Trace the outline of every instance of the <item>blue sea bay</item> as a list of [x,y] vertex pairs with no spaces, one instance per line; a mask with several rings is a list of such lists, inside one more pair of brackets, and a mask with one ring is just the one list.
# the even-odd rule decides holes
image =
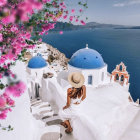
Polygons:
[[82,30],[66,31],[61,35],[57,33],[51,33],[48,35],[44,35],[43,38],[43,42],[50,44],[62,52],[69,58],[71,57],[73,53],[79,49],[83,48],[88,44],[90,49],[91,48],[97,50],[102,56],[104,60],[108,65],[108,71],[111,72],[113,71],[117,64],[119,64],[121,61],[124,62],[127,67],[127,71],[129,72],[130,76],[130,92],[134,100],[135,100],[140,97],[140,30],[136,29],[84,29]]

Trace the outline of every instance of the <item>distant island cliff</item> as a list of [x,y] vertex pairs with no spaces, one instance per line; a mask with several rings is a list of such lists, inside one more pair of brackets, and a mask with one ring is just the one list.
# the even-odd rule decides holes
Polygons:
[[130,26],[120,25],[108,24],[93,22],[89,22],[85,24],[87,25],[82,26],[84,25],[75,25],[70,23],[64,22],[57,22],[55,26],[55,29],[51,30],[53,31],[66,30],[70,30],[85,29],[92,29],[101,28],[105,28],[120,29],[140,29],[140,26]]

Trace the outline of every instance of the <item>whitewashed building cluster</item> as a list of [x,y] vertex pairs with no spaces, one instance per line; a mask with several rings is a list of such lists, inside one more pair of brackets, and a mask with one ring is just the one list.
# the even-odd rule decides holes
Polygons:
[[[28,88],[30,95],[31,98],[39,97],[39,95],[33,95],[39,87],[41,91],[42,83],[45,84],[41,81],[44,80],[44,78],[48,85],[48,80],[43,77],[43,74],[52,73],[55,75],[57,83],[63,88],[69,85],[67,78],[69,73],[74,72],[80,72],[84,75],[85,79],[85,85],[88,87],[93,87],[93,88],[101,86],[106,85],[113,82],[119,82],[120,80],[120,84],[125,87],[126,87],[127,84],[127,91],[129,88],[129,75],[124,64],[122,63],[111,73],[113,74],[109,74],[107,70],[108,68],[108,66],[104,61],[101,55],[96,51],[87,47],[89,46],[87,44],[86,48],[81,49],[75,52],[72,56],[68,63],[68,68],[67,70],[63,70],[57,74],[53,70],[49,68],[49,65],[45,59],[47,57],[43,58],[43,54],[34,54],[34,57],[30,59],[27,66],[28,80],[29,83]],[[117,79],[117,74],[121,76],[119,77],[122,79]],[[122,71],[119,71],[119,70],[122,65]],[[35,86],[38,82],[38,88]],[[44,88],[47,90],[45,86]],[[121,75],[119,74],[122,73]],[[49,88],[48,86],[46,87]]]
[[[18,122],[23,123],[18,126],[18,130],[14,131],[14,133],[18,133],[14,136],[14,140],[18,140],[17,134],[18,135],[24,136],[28,136],[27,140],[44,140],[44,134],[49,132],[50,127],[43,124],[42,123],[42,119],[47,116],[46,121],[55,119],[59,119],[58,111],[62,109],[66,105],[67,97],[67,89],[72,86],[68,82],[68,77],[69,73],[79,71],[84,75],[85,79],[86,91],[87,95],[85,100],[80,104],[80,110],[83,114],[77,115],[73,122],[72,126],[74,131],[73,132],[74,139],[83,140],[88,139],[89,140],[93,140],[94,137],[97,140],[113,140],[115,137],[115,140],[124,140],[125,133],[128,137],[128,131],[132,125],[130,124],[138,124],[139,120],[134,119],[139,116],[139,99],[135,104],[128,90],[129,88],[129,75],[124,64],[121,62],[111,74],[108,73],[108,65],[104,61],[101,55],[95,50],[91,49],[86,46],[86,48],[81,49],[74,53],[68,63],[66,71],[59,64],[57,73],[52,65],[57,63],[53,61],[50,65],[46,60],[48,57],[49,53],[42,48],[36,48],[36,52],[33,52],[32,57],[26,66],[26,73],[25,70],[25,62],[23,67],[18,66],[17,73],[23,76],[27,83],[27,90],[28,94],[23,94],[25,95],[21,97],[26,97],[26,99],[22,98],[19,103],[21,105],[22,103],[22,108],[17,106],[16,111],[21,113],[20,117],[16,118],[13,112],[13,117],[9,116],[9,120],[15,119],[14,123],[15,123],[17,127]],[[56,125],[56,131],[60,130],[60,125]],[[37,116],[33,119],[31,115],[26,114],[30,114],[30,110],[34,116]],[[55,132],[54,124],[51,128],[52,131]],[[133,125],[139,129],[140,131],[139,125]],[[139,130],[136,135],[139,139]],[[4,136],[5,140],[7,137],[7,132]],[[8,133],[8,136],[13,134]],[[26,139],[23,136],[22,140]],[[40,119],[38,121],[38,114]],[[30,102],[28,101],[30,96]],[[31,132],[28,135],[27,132]],[[134,133],[131,135],[134,137]],[[19,73],[22,71],[24,73]],[[25,72],[27,76],[25,77]],[[22,132],[22,135],[20,133],[18,132]],[[62,133],[64,136],[66,134]],[[26,126],[30,125],[31,127]],[[36,103],[38,104],[36,107]],[[1,134],[3,138],[3,134]]]

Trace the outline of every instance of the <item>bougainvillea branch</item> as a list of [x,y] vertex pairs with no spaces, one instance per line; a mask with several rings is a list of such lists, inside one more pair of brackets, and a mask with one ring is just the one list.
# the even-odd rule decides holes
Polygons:
[[[25,52],[30,48],[34,48],[37,40],[41,40],[41,36],[44,34],[48,34],[49,30],[54,29],[57,21],[62,21],[66,20],[70,22],[70,23],[75,22],[85,25],[84,20],[81,20],[80,17],[81,13],[83,13],[84,9],[87,8],[87,4],[79,2],[79,4],[81,7],[76,14],[76,10],[74,9],[67,8],[65,0],[0,0],[0,119],[4,119],[7,117],[7,113],[15,106],[15,101],[11,98],[20,97],[24,92],[27,86],[23,82],[16,79],[16,75],[11,71],[11,66],[13,66],[17,60],[22,60]],[[8,79],[8,83],[5,82],[5,78]],[[63,30],[58,33],[63,34]],[[75,15],[78,13],[79,11],[79,15]]]

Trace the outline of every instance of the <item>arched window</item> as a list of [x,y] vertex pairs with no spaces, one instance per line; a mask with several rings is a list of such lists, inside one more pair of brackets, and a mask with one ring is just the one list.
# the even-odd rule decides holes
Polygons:
[[104,81],[104,72],[102,72],[102,75],[101,80]]
[[92,75],[89,75],[88,78],[88,84],[91,85],[92,85],[93,81],[93,79]]
[[123,69],[122,65],[120,65],[120,71],[124,70]]
[[121,80],[123,83],[124,79],[124,75],[121,75]]
[[116,74],[116,80],[119,80],[119,76],[120,75]]

